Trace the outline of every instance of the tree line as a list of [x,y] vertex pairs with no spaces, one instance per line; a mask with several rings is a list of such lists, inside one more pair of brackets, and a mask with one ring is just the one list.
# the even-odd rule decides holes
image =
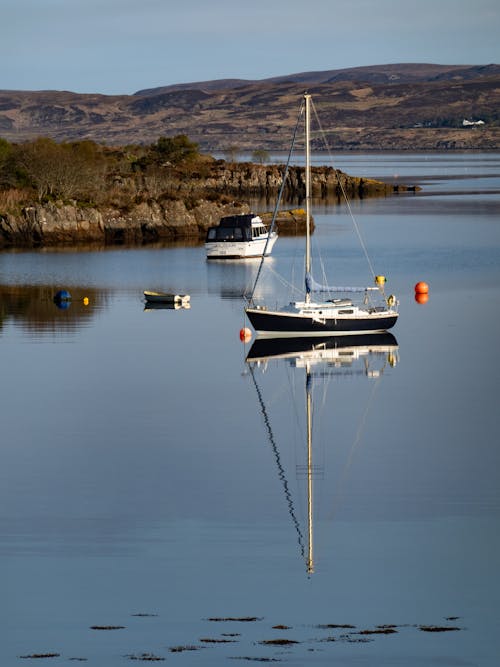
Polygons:
[[127,179],[140,180],[160,172],[166,181],[181,177],[190,165],[203,159],[198,150],[198,145],[182,134],[172,138],[162,137],[155,143],[149,146],[130,146],[122,148],[112,148],[88,140],[58,143],[48,138],[40,138],[20,144],[12,144],[0,138],[0,191],[16,190],[23,193],[22,199],[32,200],[36,198],[40,202],[52,200],[74,200],[84,203],[100,204],[107,203],[112,196],[115,186]]
[[[132,198],[144,198],[173,197],[180,190],[179,183],[187,179],[208,177],[214,158],[200,153],[198,145],[182,134],[172,137],[162,136],[152,145],[134,145],[122,147],[111,147],[87,140],[60,143],[43,137],[19,144],[12,143],[0,138],[0,213],[15,212],[16,208],[37,201],[41,203],[58,200],[75,201],[81,205],[126,207]],[[266,151],[254,150],[253,160],[261,164],[269,158]],[[227,161],[236,162],[239,152],[235,146],[230,146],[226,152]]]

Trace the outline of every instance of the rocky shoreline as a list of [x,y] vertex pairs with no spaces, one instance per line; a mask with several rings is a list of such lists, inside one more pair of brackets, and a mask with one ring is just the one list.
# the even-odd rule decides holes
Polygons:
[[[0,218],[0,247],[51,247],[65,245],[94,244],[109,245],[140,245],[165,241],[203,241],[209,227],[218,223],[222,216],[251,212],[248,205],[238,203],[223,205],[203,200],[188,210],[184,202],[176,201],[167,206],[156,203],[141,203],[125,215],[116,210],[98,210],[94,208],[84,208],[59,202],[25,207],[20,216],[7,215]],[[305,214],[303,209],[291,209],[280,212],[276,222],[279,234],[303,234],[305,227]],[[263,211],[262,216],[267,225],[271,222],[272,214]]]
[[[184,241],[202,242],[209,227],[216,224],[222,216],[250,212],[249,200],[258,197],[267,201],[275,200],[280,184],[281,167],[250,164],[229,165],[221,162],[220,169],[206,178],[194,176],[182,184],[175,197],[153,199],[149,195],[139,202],[135,196],[126,208],[81,206],[74,202],[61,202],[36,203],[22,207],[19,212],[0,214],[0,248],[50,247],[64,245],[94,244],[111,245],[117,244],[140,245],[157,242]],[[395,192],[414,188],[399,185],[395,186],[368,179],[352,177],[329,167],[315,167],[312,174],[312,197],[330,201],[339,199],[343,190],[350,197],[388,196]],[[288,208],[280,213],[276,222],[280,234],[301,234],[305,228],[305,214],[299,203],[304,194],[303,168],[293,166],[290,170],[283,201],[291,203]],[[259,210],[255,212],[260,214],[268,225],[273,213]]]

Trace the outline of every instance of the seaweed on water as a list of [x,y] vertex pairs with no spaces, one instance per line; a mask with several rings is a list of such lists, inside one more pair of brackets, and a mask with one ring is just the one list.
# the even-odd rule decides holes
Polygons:
[[260,657],[238,656],[232,656],[227,659],[234,660],[243,660],[247,661],[264,662],[281,662],[281,660],[277,658]]
[[169,651],[173,653],[180,653],[186,651],[195,651],[200,650],[205,647],[203,647],[192,645],[183,645],[179,646],[174,646],[169,648]]
[[370,630],[368,629],[360,631],[354,634],[364,635],[383,634],[392,634],[397,633],[397,630],[393,627],[390,626],[386,627],[377,626],[377,628],[375,629]]
[[[337,637],[329,636],[325,638],[318,640],[320,642],[332,642],[355,643],[364,643],[373,642],[375,639],[365,636],[360,637],[358,636],[354,636],[351,634],[342,634]],[[354,633],[357,635],[358,633]]]
[[156,617],[159,615],[155,613],[135,613],[130,615],[133,617]]
[[283,630],[287,630],[292,629],[291,627],[286,625],[280,624],[272,626],[273,629]]
[[125,656],[127,657],[131,660],[148,661],[164,661],[165,659],[164,657],[153,655],[155,654],[149,653],[144,653],[137,655],[132,654]]
[[321,624],[317,626],[316,627],[320,629],[354,629],[357,627],[356,626],[349,624],[335,624],[332,623],[328,624]]
[[283,638],[276,638],[278,639],[263,640],[258,642],[259,644],[266,645],[279,645],[277,646],[286,645],[292,645],[301,643],[295,640],[294,640]]
[[35,654],[30,654],[18,656],[22,659],[38,659],[51,658],[60,657],[60,653],[33,653]]
[[100,630],[109,631],[114,630],[125,629],[125,626],[119,625],[103,625],[105,626],[98,625],[94,625],[89,627],[91,628],[89,629],[96,630]]
[[440,632],[455,631],[459,631],[461,628],[453,626],[433,626],[422,625],[418,626],[421,631],[430,632]]
[[259,621],[263,620],[263,617],[258,617],[251,616],[247,617],[211,617],[206,620],[214,622],[252,622]]
[[199,642],[210,643],[236,643],[236,640],[223,638],[200,638]]

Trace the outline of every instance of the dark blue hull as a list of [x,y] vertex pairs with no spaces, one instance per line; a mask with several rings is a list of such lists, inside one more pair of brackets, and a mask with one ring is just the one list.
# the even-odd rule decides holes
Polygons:
[[289,337],[273,338],[269,337],[257,338],[253,343],[248,353],[246,361],[250,361],[295,355],[320,349],[338,349],[368,346],[372,349],[397,347],[398,343],[394,335],[388,332],[372,333],[366,334],[355,334],[351,336],[339,335],[340,336],[331,335],[324,337],[316,336],[312,337],[302,336],[297,338]]
[[257,309],[247,309],[246,313],[255,331],[263,335],[276,336],[288,336],[307,335],[311,336],[332,335],[343,335],[386,331],[394,326],[398,318],[398,314],[383,315],[379,313],[366,314],[366,316],[354,318],[326,318],[322,321],[316,318],[284,312],[276,312]]

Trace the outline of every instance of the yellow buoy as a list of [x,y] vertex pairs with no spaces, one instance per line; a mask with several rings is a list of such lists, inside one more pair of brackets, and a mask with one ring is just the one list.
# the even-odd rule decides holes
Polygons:
[[89,304],[89,299],[88,297],[84,297],[83,300],[83,304],[86,306],[90,305]]
[[376,277],[375,275],[375,284],[382,286],[385,284],[386,280],[385,276],[381,275],[377,275]]

